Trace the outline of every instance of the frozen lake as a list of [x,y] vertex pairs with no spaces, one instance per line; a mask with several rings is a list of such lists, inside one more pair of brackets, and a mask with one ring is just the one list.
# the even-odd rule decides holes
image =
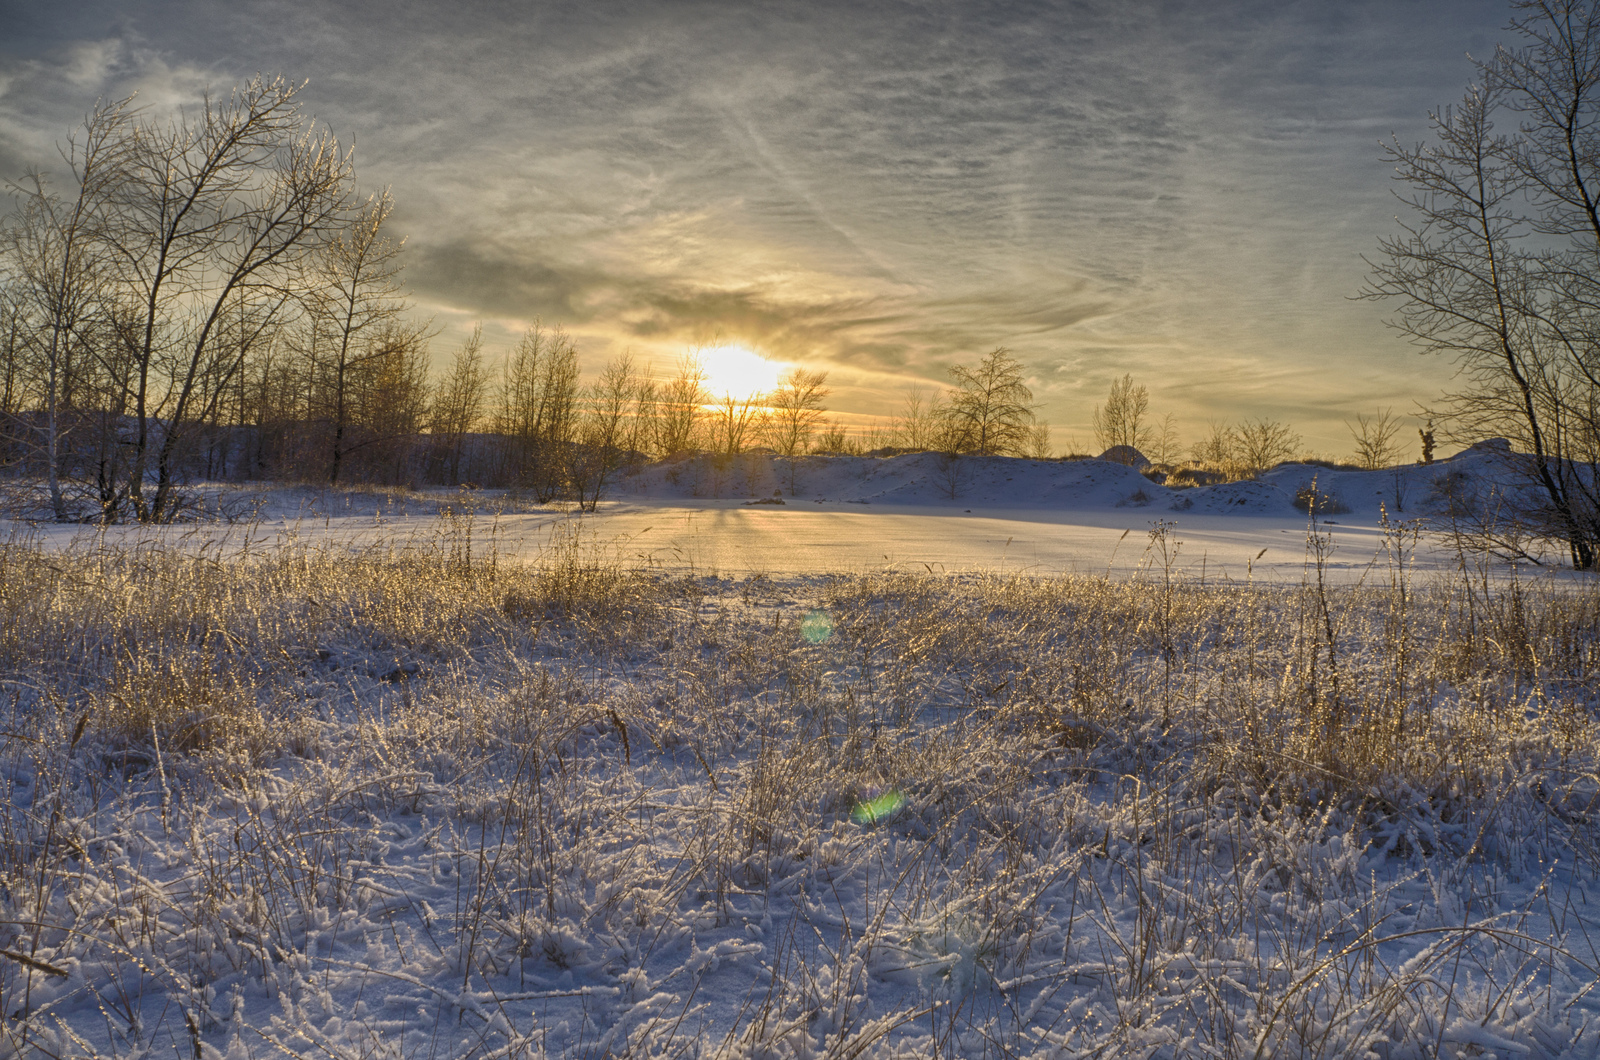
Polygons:
[[[1325,554],[1324,576],[1346,585],[1369,577],[1387,580],[1400,534],[1386,534],[1381,525],[1385,509],[1404,521],[1428,510],[1442,474],[1490,483],[1496,471],[1487,452],[1469,451],[1433,466],[1366,473],[1287,464],[1253,481],[1179,490],[1152,483],[1130,468],[1101,461],[1052,462],[973,458],[962,464],[959,488],[947,480],[934,453],[899,457],[807,459],[792,476],[763,457],[724,465],[707,459],[661,462],[620,482],[595,513],[532,504],[492,492],[340,490],[272,486],[212,488],[210,504],[227,511],[232,521],[204,521],[154,529],[123,525],[105,529],[12,522],[9,531],[65,547],[70,543],[152,541],[216,548],[226,556],[290,541],[313,546],[388,546],[457,549],[465,543],[466,521],[439,518],[440,506],[473,505],[472,546],[476,556],[492,545],[501,559],[538,563],[579,545],[592,558],[634,566],[725,575],[802,575],[880,570],[1129,575],[1142,568],[1170,566],[1190,579],[1299,583],[1309,570],[1308,517],[1293,507],[1294,494],[1310,485],[1337,496],[1345,511],[1316,525],[1332,548]],[[1406,534],[1407,560],[1419,572],[1456,570],[1462,561],[1444,533]],[[1165,557],[1152,536],[1158,525],[1165,528]],[[1529,570],[1560,572],[1559,556],[1554,565]]]
[[[491,546],[502,561],[542,562],[575,546],[592,558],[630,566],[736,576],[862,572],[889,569],[936,572],[985,571],[1053,576],[1065,573],[1129,575],[1144,567],[1165,565],[1151,538],[1156,521],[1165,522],[1173,568],[1191,579],[1297,583],[1308,573],[1307,519],[1263,514],[1220,515],[1143,509],[1049,511],[795,501],[780,507],[725,500],[632,500],[604,503],[596,513],[550,511],[473,517],[473,550],[482,557]],[[342,514],[307,514],[278,510],[250,522],[162,527],[116,526],[102,530],[73,526],[10,524],[10,535],[40,539],[57,548],[160,542],[236,555],[290,543],[312,546],[454,548],[466,538],[464,520],[448,522],[430,511],[352,507]],[[1342,583],[1387,576],[1389,542],[1381,528],[1358,515],[1317,524],[1333,545],[1324,566],[1328,577]],[[1460,560],[1439,535],[1422,535],[1410,561],[1418,572],[1455,570]]]
[[[709,501],[697,503],[618,503],[593,514],[561,517],[515,516],[500,519],[501,546],[512,556],[537,556],[559,528],[578,531],[586,543],[639,564],[723,574],[801,574],[895,569],[945,571],[980,570],[1039,574],[1131,572],[1144,565],[1163,565],[1150,549],[1153,522],[1165,520],[1178,567],[1192,577],[1298,581],[1307,569],[1307,520],[1253,515],[1225,516],[1136,510],[1046,512],[1024,509],[967,509],[795,502],[783,507]],[[1370,567],[1385,567],[1385,539],[1381,528],[1337,522],[1320,527],[1334,545],[1326,567],[1340,581],[1359,579]],[[1425,539],[1417,554],[1418,569],[1455,569],[1457,556],[1437,541]]]

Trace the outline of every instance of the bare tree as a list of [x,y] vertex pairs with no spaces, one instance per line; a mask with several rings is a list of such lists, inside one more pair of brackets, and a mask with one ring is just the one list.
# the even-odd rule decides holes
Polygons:
[[482,359],[482,327],[478,325],[460,349],[456,351],[450,370],[440,384],[433,404],[431,432],[437,444],[434,455],[436,472],[447,485],[458,485],[465,440],[476,428],[482,415],[484,398],[488,379]]
[[751,446],[758,432],[763,395],[751,394],[742,399],[734,397],[731,393],[725,393],[724,397],[713,406],[709,416],[709,430],[712,450],[723,455],[736,455],[745,451]]
[[1301,438],[1289,425],[1261,418],[1241,422],[1235,429],[1238,447],[1238,455],[1244,467],[1253,473],[1268,469],[1292,457],[1300,444]]
[[1371,416],[1358,413],[1356,425],[1345,424],[1355,440],[1356,448],[1356,462],[1365,469],[1374,470],[1385,468],[1397,462],[1402,448],[1397,439],[1401,424],[1389,409],[1381,409]]
[[897,444],[909,449],[922,451],[937,448],[941,427],[945,420],[942,397],[936,392],[930,396],[922,388],[909,388],[904,394],[898,428]]
[[633,409],[631,417],[630,434],[632,447],[651,455],[660,455],[656,447],[658,410],[660,405],[660,384],[648,375],[648,369],[638,377],[634,392]]
[[101,521],[110,525],[125,516],[131,483],[129,474],[131,445],[127,427],[134,357],[139,329],[139,311],[120,288],[115,290],[99,322],[101,340],[93,344],[95,353],[88,366],[94,396],[90,399],[92,423],[85,455],[87,463],[84,470],[91,479]]
[[1031,391],[1023,381],[1021,364],[1003,347],[998,347],[985,356],[974,369],[961,365],[951,366],[949,372],[954,385],[947,398],[945,417],[951,432],[946,443],[953,452],[987,455],[1013,455],[1025,452],[1034,418]]
[[706,402],[709,396],[704,387],[705,372],[697,356],[690,352],[680,359],[676,375],[655,389],[656,404],[653,412],[654,448],[663,455],[671,455],[698,447]]
[[[1400,302],[1392,324],[1424,351],[1453,358],[1463,385],[1443,398],[1443,427],[1458,439],[1503,435],[1514,445],[1505,462],[1531,489],[1513,490],[1512,519],[1564,544],[1575,569],[1594,569],[1600,558],[1600,500],[1594,467],[1600,451],[1600,167],[1600,14],[1593,2],[1521,1],[1511,25],[1523,45],[1478,64],[1478,77],[1458,106],[1431,114],[1432,140],[1410,148],[1395,140],[1387,149],[1412,217],[1399,235],[1382,241],[1364,294]],[[1496,118],[1505,115],[1509,132],[1498,131]]]
[[1196,462],[1231,479],[1243,477],[1247,472],[1238,431],[1232,426],[1224,422],[1213,422],[1208,425],[1208,434],[1192,447],[1191,454]]
[[248,366],[274,348],[288,317],[251,299],[235,299],[218,320],[211,342],[217,354],[208,361],[198,389],[209,397],[198,409],[187,431],[189,437],[185,445],[188,471],[208,479],[224,478],[245,459],[238,426],[245,420],[248,392]]
[[804,453],[825,411],[824,402],[830,392],[826,385],[827,372],[796,367],[791,369],[781,378],[779,386],[766,399],[770,411],[763,426],[765,441],[780,455],[791,459]]
[[594,511],[613,476],[634,448],[639,420],[633,415],[641,385],[630,354],[624,353],[607,364],[596,381],[587,391],[587,407],[582,418],[571,474],[572,489],[582,510]]
[[20,207],[16,222],[6,230],[5,248],[18,282],[18,293],[42,332],[36,344],[43,415],[38,427],[47,486],[54,515],[59,522],[70,518],[60,479],[63,391],[68,385],[72,365],[96,316],[104,312],[109,282],[104,239],[110,194],[117,186],[126,149],[129,100],[124,99],[97,107],[85,120],[81,135],[71,135],[61,153],[75,184],[68,198],[55,194],[42,174],[35,172],[22,183],[10,185]]
[[0,468],[8,465],[16,457],[9,442],[20,433],[25,390],[25,358],[29,330],[20,301],[20,292],[5,282],[5,275],[0,272],[0,446]]
[[875,416],[863,431],[860,437],[863,452],[873,452],[895,446],[902,432],[898,423],[892,420],[886,425]]
[[311,403],[303,364],[294,355],[294,344],[281,333],[275,342],[263,349],[240,376],[243,397],[240,423],[248,426],[249,449],[245,469],[250,478],[265,475],[292,476],[301,475],[325,449],[310,436]]
[[830,392],[826,384],[827,372],[796,367],[783,374],[778,387],[766,398],[769,409],[762,422],[761,432],[766,444],[786,460],[786,475],[789,492],[792,496],[797,490],[800,456],[806,452],[825,412],[824,402]]
[[[352,171],[349,157],[329,134],[311,128],[299,111],[294,84],[257,77],[220,102],[208,97],[198,112],[162,126],[146,120],[129,123],[121,152],[107,241],[117,260],[119,279],[140,311],[133,349],[132,402],[136,427],[128,490],[139,519],[157,521],[167,517],[179,447],[190,420],[207,420],[224,387],[242,367],[241,344],[215,342],[225,313],[245,302],[253,332],[266,334],[290,307],[309,257],[346,224]],[[145,496],[144,481],[153,460],[157,479],[154,498]]]
[[1181,458],[1182,448],[1174,415],[1168,412],[1158,424],[1150,429],[1146,455],[1156,464],[1169,466],[1175,463]]
[[1289,425],[1262,418],[1243,421],[1236,425],[1214,422],[1210,424],[1208,435],[1192,448],[1192,455],[1197,462],[1232,479],[1249,478],[1293,456],[1300,443],[1300,437]]
[[852,441],[844,424],[836,420],[823,419],[818,421],[818,429],[813,447],[814,452],[827,455],[860,455],[862,448],[859,442]]
[[1098,445],[1104,450],[1119,446],[1124,446],[1142,451],[1150,444],[1150,432],[1145,420],[1149,403],[1148,390],[1143,385],[1135,386],[1130,373],[1114,381],[1105,404],[1096,408],[1093,414],[1093,427]]
[[576,346],[560,327],[548,331],[537,321],[524,335],[507,360],[501,386],[496,428],[507,447],[508,478],[518,485],[530,488],[541,502],[557,498],[568,486],[569,464],[578,415],[579,377]]
[[383,227],[394,206],[388,191],[369,198],[344,228],[327,241],[311,264],[305,326],[311,329],[306,350],[318,401],[330,422],[328,482],[338,483],[346,454],[351,416],[351,390],[354,376],[364,360],[383,356],[384,346],[371,340],[384,333],[407,308],[399,283],[401,244],[389,238]]
[[367,341],[368,351],[353,374],[351,433],[356,439],[347,451],[347,465],[364,474],[368,480],[407,486],[417,474],[416,459],[419,436],[429,419],[431,393],[429,386],[429,334],[426,322],[391,321]]
[[1023,454],[1037,460],[1046,460],[1051,459],[1053,453],[1050,434],[1050,427],[1047,423],[1037,422],[1030,431],[1026,452]]

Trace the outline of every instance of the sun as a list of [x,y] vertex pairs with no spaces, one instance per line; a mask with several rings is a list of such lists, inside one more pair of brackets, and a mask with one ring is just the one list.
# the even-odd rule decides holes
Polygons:
[[740,399],[774,390],[787,366],[767,359],[745,347],[737,345],[723,345],[698,351],[698,359],[705,374],[705,388],[715,398],[721,399],[725,394]]

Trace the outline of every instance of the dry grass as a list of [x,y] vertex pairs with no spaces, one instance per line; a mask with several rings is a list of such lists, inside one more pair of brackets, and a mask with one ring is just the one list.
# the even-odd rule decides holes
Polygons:
[[1171,529],[1156,527],[1144,571],[1130,580],[879,574],[805,582],[672,577],[619,567],[568,538],[538,568],[504,564],[463,519],[446,515],[433,539],[354,550],[287,546],[239,560],[205,548],[0,545],[0,669],[7,713],[0,768],[12,794],[0,830],[0,1036],[6,1050],[77,1056],[175,1048],[189,1055],[488,1056],[1265,1056],[1426,1055],[1481,1031],[1553,1055],[1583,1027],[1597,963],[1583,903],[1596,868],[1595,673],[1600,596],[1591,586],[1463,577],[1414,585],[1405,565],[1416,529],[1393,527],[1387,576],[1358,589],[1195,584],[1169,564]]

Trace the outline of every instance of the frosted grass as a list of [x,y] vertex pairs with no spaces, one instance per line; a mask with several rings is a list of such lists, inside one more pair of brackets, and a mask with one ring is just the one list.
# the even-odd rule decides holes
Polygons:
[[0,546],[1,773],[8,795],[0,848],[0,1049],[47,1056],[908,1057],[1594,1055],[1596,738],[1594,665],[1600,598],[1587,584],[1474,574],[1412,576],[1416,533],[1391,527],[1389,561],[1356,587],[1317,578],[1317,541],[1302,585],[1201,584],[1175,563],[1171,529],[1154,528],[1132,577],[904,574],[739,579],[632,568],[574,535],[551,542],[538,567],[510,562],[461,519],[441,518],[432,534],[346,545],[289,543],[238,554],[153,540],[46,549],[22,540]]

